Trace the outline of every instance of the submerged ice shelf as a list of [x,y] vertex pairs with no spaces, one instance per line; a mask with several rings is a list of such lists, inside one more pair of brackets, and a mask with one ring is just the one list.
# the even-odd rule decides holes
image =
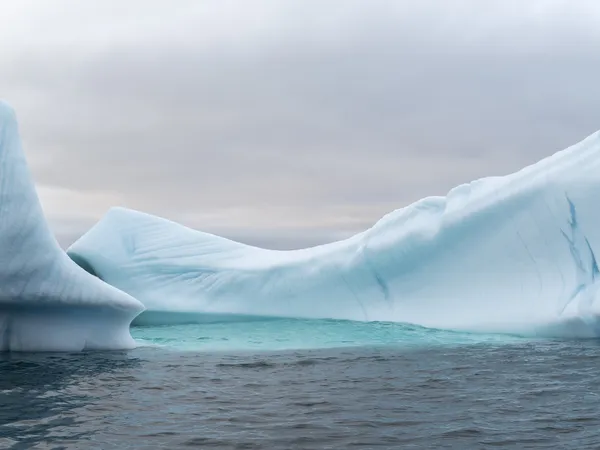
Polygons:
[[0,351],[77,351],[85,349],[120,349],[135,346],[129,332],[130,321],[144,308],[141,303],[125,293],[88,274],[74,263],[59,246],[49,229],[44,217],[21,147],[15,115],[9,106],[0,101]]
[[212,316],[258,316],[404,322],[434,328],[533,335],[591,337],[600,336],[597,257],[600,248],[600,133],[596,133],[582,142],[509,176],[480,179],[457,187],[443,197],[429,197],[387,215],[368,230],[344,241],[296,251],[276,251],[256,248],[188,228],[165,219],[122,208],[111,209],[100,222],[68,249],[69,256],[84,269],[143,302],[147,310],[138,317],[137,323],[205,321]]
[[330,320],[292,319],[287,318],[249,321],[240,319],[236,322],[218,320],[209,323],[161,326],[141,326],[132,328],[132,334],[141,347],[163,348],[188,351],[213,351],[224,352],[310,350],[317,349],[353,347],[404,348],[475,345],[502,346],[517,343],[522,345],[524,341],[535,342],[536,338],[525,338],[503,334],[464,333],[446,330],[440,330],[398,323]]

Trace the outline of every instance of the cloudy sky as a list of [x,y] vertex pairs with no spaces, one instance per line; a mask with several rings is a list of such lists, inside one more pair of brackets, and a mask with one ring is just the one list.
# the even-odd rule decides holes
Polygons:
[[417,1],[341,0],[238,0],[168,1],[148,0],[3,0],[0,4],[0,95],[17,109],[25,149],[45,211],[60,242],[66,246],[102,216],[109,206],[120,205],[160,215],[199,229],[274,248],[292,248],[334,240],[366,228],[385,213],[428,195],[444,194],[451,186],[484,176],[507,174],[569,145],[600,129],[600,3],[594,0],[421,0]]

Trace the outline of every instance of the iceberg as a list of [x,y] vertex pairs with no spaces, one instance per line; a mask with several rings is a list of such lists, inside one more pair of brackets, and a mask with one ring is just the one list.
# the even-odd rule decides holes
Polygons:
[[445,196],[429,197],[386,215],[371,228],[346,240],[306,249],[287,251],[261,249],[190,229],[165,219],[122,208],[114,208],[67,250],[68,255],[85,270],[141,301],[147,309],[133,323],[165,323],[255,316],[402,322],[428,327],[461,331],[503,333],[538,336],[600,337],[599,269],[596,255],[600,255],[600,131],[571,147],[508,176],[483,178],[454,188]]
[[143,310],[143,305],[131,296],[92,276],[74,263],[59,246],[46,223],[22,149],[15,114],[7,104],[0,102],[0,351],[78,351],[92,349],[120,349],[131,348],[135,344],[129,332],[129,326],[134,317]]

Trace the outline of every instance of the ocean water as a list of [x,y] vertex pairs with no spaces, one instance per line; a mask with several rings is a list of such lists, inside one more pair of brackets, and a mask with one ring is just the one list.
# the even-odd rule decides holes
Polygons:
[[340,449],[361,448],[418,449],[443,448],[455,449],[506,448],[600,449],[600,344],[594,340],[527,339],[514,336],[456,333],[388,323],[363,323],[336,321],[260,320],[131,329],[141,347],[127,352],[101,352],[78,354],[0,354],[0,448],[27,449],[148,449],[208,448],[227,449]]

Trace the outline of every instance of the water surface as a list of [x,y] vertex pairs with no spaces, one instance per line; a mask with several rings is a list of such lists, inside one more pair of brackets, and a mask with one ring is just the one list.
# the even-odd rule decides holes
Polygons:
[[597,376],[600,347],[596,341],[533,340],[502,336],[469,335],[395,325],[299,321],[276,324],[266,321],[258,323],[213,324],[202,331],[195,325],[137,328],[132,333],[146,345],[133,351],[78,354],[5,354],[0,356],[0,448],[168,449],[187,448],[251,449],[446,448],[543,448],[588,449],[600,448],[600,384]]

